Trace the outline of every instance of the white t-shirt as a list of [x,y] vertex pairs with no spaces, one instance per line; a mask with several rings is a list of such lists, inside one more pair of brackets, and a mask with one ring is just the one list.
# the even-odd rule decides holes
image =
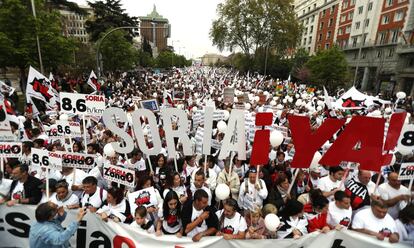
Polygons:
[[[18,181],[15,187],[12,192],[11,197],[11,199],[22,199],[24,195],[24,183],[23,183],[19,181]],[[18,195],[20,196],[17,196]]]
[[[211,206],[212,195],[211,190],[204,186],[203,185],[201,189],[203,189],[208,195],[208,205]],[[193,184],[195,183],[191,183],[191,185],[190,189],[192,193],[193,197],[197,189],[195,185]]]
[[132,165],[131,167],[138,171],[144,171],[146,170],[146,166],[145,161],[142,157],[141,160],[136,161],[133,165],[131,161],[131,159],[129,159],[129,164],[132,164]]
[[[71,194],[71,196],[67,199],[63,201],[62,201],[58,199],[56,194],[52,197],[51,198],[51,202],[55,203],[59,207],[64,206],[62,207],[66,207],[72,205],[79,204],[79,199],[75,194]],[[69,192],[68,194],[70,194]]]
[[[245,232],[247,229],[247,224],[244,217],[242,216],[237,212],[236,212],[234,217],[231,219],[227,219],[229,218],[225,217],[223,223],[219,228],[221,233],[225,234],[237,234],[240,232]],[[220,210],[216,212],[220,225],[220,220],[224,210]]]
[[[68,175],[63,175],[60,173],[56,173],[61,175],[61,177],[57,180],[61,180],[65,179],[68,184],[68,188],[71,189],[72,185],[82,185],[82,182],[84,178],[88,176],[88,174],[82,170],[79,169],[75,169]],[[73,191],[73,193],[77,195],[80,199],[82,192],[81,190],[77,191]],[[73,174],[74,172],[75,170],[75,181],[73,181]]]
[[[43,192],[42,195],[42,197],[39,203],[39,204],[48,202],[47,200],[47,196],[45,192]],[[49,201],[52,201],[52,197],[53,199],[56,195],[55,191],[54,193],[51,193],[53,194],[49,196]]]
[[161,221],[162,219],[162,226],[165,231],[169,233],[174,234],[181,230],[182,225],[180,217],[179,219],[176,215],[171,214],[165,217],[163,215],[163,208],[159,208],[158,212],[158,216]]
[[337,207],[335,201],[333,201],[329,203],[329,207],[327,219],[327,223],[331,226],[334,227],[339,224],[343,226],[348,227],[351,222],[352,216],[352,208],[350,207],[347,209],[342,209]]
[[[171,189],[174,190],[172,191],[176,192],[179,198],[182,196],[187,196],[187,194],[186,187],[184,186],[179,186]],[[163,197],[165,200],[165,198],[167,194],[170,190],[170,189],[167,189],[163,191]]]
[[89,194],[84,194],[81,200],[82,206],[85,206],[87,203],[91,205],[96,208],[100,208],[103,202],[106,200],[107,196],[107,192],[106,190],[102,190],[102,197],[101,199],[100,194],[101,188],[99,187],[98,186],[95,192],[92,196],[89,196]]
[[0,199],[1,199],[4,197],[2,196],[7,197],[8,193],[9,194],[12,182],[14,181],[12,180],[3,178],[1,181],[0,186]]
[[[134,221],[129,225],[133,228],[135,228],[139,230],[148,232],[149,233],[155,233],[155,230],[154,225],[151,225],[148,230],[143,229],[140,225],[138,225],[136,221]],[[147,218],[145,221],[145,223],[146,225],[149,221]]]
[[[381,198],[385,200],[389,200],[396,197],[400,195],[409,195],[410,191],[405,186],[401,185],[399,189],[396,189],[392,187],[387,183],[383,183],[378,188]],[[388,212],[392,218],[397,219],[399,211],[403,209],[407,205],[407,201],[400,201],[397,203],[392,207],[388,207]]]
[[[207,230],[208,228],[205,220],[202,221],[201,225],[195,227],[193,230],[188,233],[187,232],[187,237],[188,237],[192,238],[193,237],[199,233]],[[191,222],[192,222],[204,212],[204,210],[201,210],[199,211],[194,208],[194,205],[192,210]]]
[[396,223],[388,213],[383,219],[379,219],[376,217],[374,215],[371,208],[367,208],[358,212],[355,216],[352,223],[352,228],[355,229],[366,229],[377,233],[381,233],[386,237],[395,232],[397,232]]
[[[329,192],[336,188],[339,188],[341,181],[339,180],[335,182],[332,181],[328,175],[320,179],[318,184],[318,188],[323,192]],[[334,196],[333,195],[329,197],[328,198],[329,201],[333,201],[334,200]],[[341,190],[345,190],[344,185],[342,185]]]

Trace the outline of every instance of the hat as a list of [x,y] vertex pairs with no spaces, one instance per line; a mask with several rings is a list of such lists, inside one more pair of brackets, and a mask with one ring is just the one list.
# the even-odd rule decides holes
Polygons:
[[[54,192],[57,182],[58,181],[52,178],[49,178],[49,190],[53,190]],[[40,186],[39,184],[39,188],[42,189],[46,189],[46,182],[43,182]]]
[[320,168],[319,166],[311,166],[310,168],[310,172],[319,173],[321,173]]

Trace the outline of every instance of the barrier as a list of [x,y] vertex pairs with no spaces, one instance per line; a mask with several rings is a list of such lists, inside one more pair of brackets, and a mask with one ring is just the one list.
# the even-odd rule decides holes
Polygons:
[[[241,240],[227,241],[220,237],[207,237],[196,243],[187,237],[179,238],[169,235],[165,235],[157,237],[153,234],[149,234],[145,232],[136,230],[127,225],[112,222],[104,223],[96,214],[88,213],[82,222],[77,232],[71,239],[71,245],[78,248],[111,247],[119,248],[124,247],[132,248],[137,247],[143,248],[148,247],[172,247],[176,248],[183,247],[187,248],[194,247],[224,248],[237,247],[247,248],[254,247],[284,247],[335,248],[362,247],[366,248],[383,247],[401,248],[413,246],[400,244],[391,244],[386,241],[378,241],[373,237],[351,231],[332,231],[326,234],[321,234],[316,232],[307,235],[297,240]],[[20,205],[12,207],[3,206],[0,206],[0,247],[29,247],[28,239],[31,224],[35,222],[34,214],[36,206],[24,206]],[[76,219],[77,210],[70,210],[62,226],[67,226],[70,222]]]

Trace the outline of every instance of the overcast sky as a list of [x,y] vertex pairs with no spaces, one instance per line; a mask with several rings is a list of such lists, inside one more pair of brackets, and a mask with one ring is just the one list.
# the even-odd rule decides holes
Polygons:
[[[220,53],[212,44],[209,34],[212,22],[216,17],[216,10],[217,4],[225,0],[121,0],[123,7],[130,16],[145,16],[152,12],[154,3],[159,14],[168,19],[171,26],[171,37],[167,43],[171,45],[173,39],[175,49],[177,53],[179,52],[189,58],[196,58],[208,53]],[[85,5],[87,1],[83,0],[71,0],[79,4]],[[228,55],[228,52],[223,52],[220,54]]]

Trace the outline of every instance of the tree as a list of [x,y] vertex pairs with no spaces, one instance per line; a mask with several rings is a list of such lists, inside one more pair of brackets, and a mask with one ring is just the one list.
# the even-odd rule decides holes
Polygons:
[[325,86],[331,91],[335,90],[336,88],[344,85],[348,80],[348,65],[344,53],[336,46],[330,49],[320,51],[314,56],[306,63],[306,67],[310,70],[311,74],[311,80],[316,84],[320,86]]
[[142,50],[147,53],[151,55],[151,57],[153,57],[152,50],[152,48],[148,40],[144,37],[142,38],[144,38],[142,46]]
[[257,49],[267,47],[279,54],[284,55],[288,48],[295,47],[299,39],[301,27],[296,18],[292,5],[292,0],[251,0],[247,1],[233,0],[226,0],[225,2],[218,5],[217,9],[218,15],[218,19],[213,21],[210,36],[213,42],[213,45],[217,46],[220,50],[227,48],[231,51],[237,48],[241,49],[245,55],[255,54]]
[[[127,26],[138,26],[138,21],[136,17],[130,17],[121,6],[120,0],[104,0],[106,1],[87,2],[94,11],[94,19],[86,21],[86,29],[90,36],[91,41],[96,42],[101,36],[101,34],[105,32],[111,28]],[[135,35],[132,29],[125,33],[129,41],[132,41],[133,36]]]
[[101,47],[101,51],[103,58],[103,67],[106,71],[110,71],[123,70],[123,71],[132,69],[136,61],[138,56],[138,52],[132,44],[125,38],[126,32],[122,30],[119,30],[112,33],[102,42]]
[[40,40],[43,63],[45,69],[56,70],[60,64],[70,64],[73,58],[72,54],[75,48],[73,40],[63,37],[59,13],[55,11],[47,12],[42,0],[36,0],[36,6],[37,18],[33,18],[30,0],[3,0],[0,5],[0,50],[2,54],[0,61],[0,67],[18,67],[20,70],[20,79],[25,83],[26,76],[25,69],[30,65],[39,67],[36,37],[37,34]]
[[138,51],[138,64],[141,66],[146,67],[150,67],[154,66],[155,62],[153,58],[152,59],[152,55],[142,49]]
[[306,77],[305,76],[308,69],[305,69],[304,66],[309,59],[310,58],[309,54],[307,50],[303,48],[301,48],[297,50],[292,60],[292,64],[291,75],[295,78],[300,79],[303,83],[303,81]]

